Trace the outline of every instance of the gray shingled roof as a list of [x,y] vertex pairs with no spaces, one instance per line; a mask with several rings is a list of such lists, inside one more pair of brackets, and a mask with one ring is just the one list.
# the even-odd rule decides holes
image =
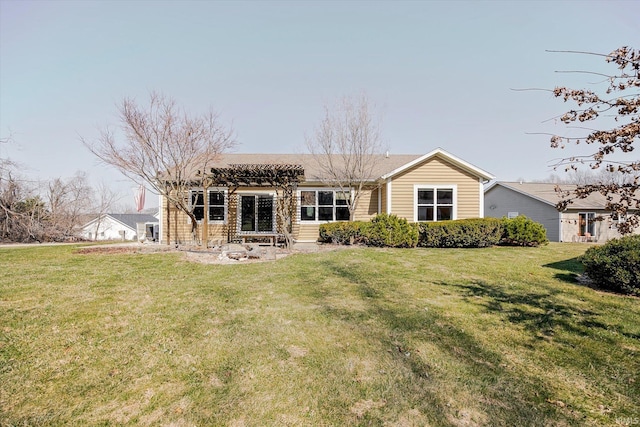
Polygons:
[[[574,191],[578,185],[570,184],[541,183],[527,182],[497,182],[493,185],[497,184],[523,194],[531,196],[548,204],[555,206],[561,199],[560,194],[555,191],[556,185],[564,191]],[[583,199],[575,199],[569,206],[570,209],[604,209],[606,202],[606,197],[599,193],[593,193]]]
[[[323,156],[315,157],[310,154],[252,154],[226,153],[221,155],[211,167],[222,168],[235,164],[271,164],[282,165],[291,164],[300,165],[304,168],[306,181],[322,181],[322,171],[318,163],[318,159],[322,160]],[[380,154],[375,157],[375,166],[372,171],[371,176],[367,179],[374,181],[414,162],[425,157],[438,156],[443,156],[447,159],[466,169],[487,179],[494,178],[491,174],[448,153],[439,148],[427,154]],[[342,159],[337,155],[333,158],[338,166]]]
[[[226,153],[221,155],[217,161],[210,166],[222,168],[235,164],[274,164],[278,165],[293,164],[300,165],[304,168],[305,176],[308,181],[314,181],[319,179],[322,173],[315,158],[310,154],[250,154]],[[377,156],[375,169],[372,172],[371,180],[374,180],[422,156],[414,154],[412,155],[391,155],[387,156],[383,155]]]
[[107,214],[107,215],[120,222],[126,225],[136,231],[137,223],[154,223],[158,222],[158,219],[152,215],[146,214]]

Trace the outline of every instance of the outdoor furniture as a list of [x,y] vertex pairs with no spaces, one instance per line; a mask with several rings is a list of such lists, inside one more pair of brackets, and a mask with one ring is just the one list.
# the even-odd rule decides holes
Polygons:
[[[251,243],[255,243],[259,245],[277,246],[278,242],[282,235],[278,233],[243,233],[237,236],[241,239],[242,244]],[[248,241],[251,240],[251,242]]]

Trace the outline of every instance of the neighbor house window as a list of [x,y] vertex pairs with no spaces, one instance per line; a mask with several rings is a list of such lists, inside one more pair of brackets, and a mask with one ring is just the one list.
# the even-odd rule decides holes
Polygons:
[[580,212],[579,215],[579,235],[589,237],[595,237],[595,232],[596,216],[595,212]]
[[[208,190],[208,201],[209,209],[208,216],[208,221],[213,222],[224,222],[226,218],[225,190]],[[193,213],[197,221],[202,221],[204,217],[204,211],[205,207],[204,198],[204,190],[191,190],[191,205],[193,209]]]
[[321,190],[306,190],[300,191],[300,221],[348,221],[350,217],[349,215],[348,202],[350,196],[349,192],[345,192],[338,190]]
[[455,186],[415,186],[415,218],[419,221],[438,221],[455,219],[455,207],[456,190]]
[[624,224],[627,220],[627,216],[625,215],[620,215],[620,214],[616,212],[612,212],[611,217],[611,218],[613,222],[613,228],[617,228],[619,224]]

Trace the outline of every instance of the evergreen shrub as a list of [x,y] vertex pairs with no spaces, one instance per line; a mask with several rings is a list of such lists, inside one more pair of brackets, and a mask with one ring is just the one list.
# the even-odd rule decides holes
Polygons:
[[339,221],[341,222],[336,222],[321,224],[319,228],[319,241],[325,243],[329,243],[347,245],[352,244],[363,243],[362,229],[369,223],[361,221]]
[[548,243],[546,236],[546,230],[543,225],[530,219],[523,215],[520,215],[514,218],[503,218],[503,235],[500,244],[507,245],[532,246],[537,246]]
[[423,222],[419,224],[419,237],[418,246],[425,247],[454,248],[472,248],[489,247],[499,243],[503,233],[503,224],[502,220],[495,218],[477,218],[473,219],[467,219],[432,222]]
[[640,295],[640,235],[635,235],[611,240],[603,245],[591,247],[579,259],[585,268],[585,272],[595,285],[604,289],[627,294]]
[[393,215],[382,213],[373,218],[362,230],[363,237],[366,244],[371,246],[386,247],[415,247],[418,242],[418,228],[416,224],[409,223],[406,219]]

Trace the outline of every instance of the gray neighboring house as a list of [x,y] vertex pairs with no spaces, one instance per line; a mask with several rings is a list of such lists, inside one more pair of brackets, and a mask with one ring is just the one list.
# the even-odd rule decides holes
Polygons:
[[145,240],[157,240],[158,232],[158,220],[156,216],[148,214],[103,214],[90,221],[82,227],[82,236],[90,240],[137,240],[139,232],[138,228],[138,224],[144,224]]
[[[514,217],[518,215],[524,215],[529,218],[544,225],[547,231],[547,237],[550,241],[559,242],[605,242],[613,238],[622,237],[617,229],[617,221],[611,219],[610,212],[604,209],[606,202],[605,197],[599,193],[594,193],[583,199],[575,200],[564,212],[560,212],[554,207],[561,199],[555,189],[558,184],[546,183],[498,182],[491,183],[485,190],[484,217]],[[560,188],[569,191],[575,189],[577,185],[561,184]],[[604,219],[598,221],[599,216]]]

